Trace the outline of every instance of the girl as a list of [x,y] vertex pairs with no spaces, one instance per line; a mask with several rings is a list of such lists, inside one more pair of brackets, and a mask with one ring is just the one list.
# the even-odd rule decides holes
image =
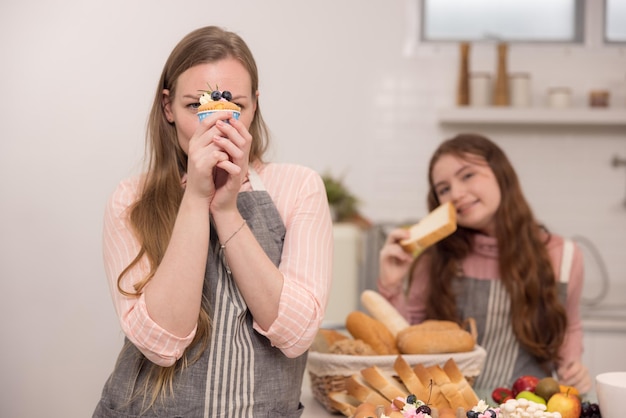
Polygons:
[[[104,230],[104,261],[113,299],[127,341],[105,386],[93,417],[249,417],[272,416],[299,417],[303,411],[299,399],[307,352],[321,322],[331,281],[332,225],[322,177],[310,169],[294,165],[265,163],[262,158],[268,144],[268,132],[260,113],[257,68],[251,52],[240,36],[216,27],[205,27],[188,34],[173,50],[164,67],[151,110],[148,127],[148,166],[145,175],[121,182],[106,207]],[[199,122],[197,115],[199,97],[209,86],[231,94],[223,94],[242,108],[238,121],[228,112],[218,112]]]
[[[379,291],[403,313],[410,323],[418,323],[428,318],[459,321],[472,316],[477,321],[478,343],[488,351],[485,365],[474,386],[478,390],[490,391],[499,386],[509,387],[521,375],[546,376],[556,372],[561,383],[574,386],[582,393],[590,389],[591,380],[582,362],[582,330],[579,308],[583,276],[582,254],[576,246],[564,245],[564,239],[550,233],[536,221],[521,189],[516,173],[502,150],[490,140],[480,135],[462,134],[441,143],[430,160],[428,206],[431,211],[444,202],[453,202],[457,212],[457,229],[455,233],[426,250],[415,260],[400,248],[399,241],[409,237],[406,229],[397,229],[390,233],[380,253]],[[570,273],[561,275],[561,268],[571,266]],[[403,292],[404,278],[408,276],[408,291]]]

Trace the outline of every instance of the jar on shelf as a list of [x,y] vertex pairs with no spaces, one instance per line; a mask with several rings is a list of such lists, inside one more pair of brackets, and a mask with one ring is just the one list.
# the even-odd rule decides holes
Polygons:
[[607,90],[592,90],[589,94],[589,107],[609,107],[609,99],[610,95]]
[[572,99],[571,89],[567,87],[553,87],[548,89],[547,100],[548,107],[553,108],[570,108]]
[[510,87],[510,105],[513,107],[529,107],[531,104],[531,81],[529,73],[520,72],[518,73],[511,73],[509,77]]
[[470,106],[477,107],[483,107],[491,105],[491,84],[492,82],[490,74],[485,72],[474,72],[469,74],[469,90]]

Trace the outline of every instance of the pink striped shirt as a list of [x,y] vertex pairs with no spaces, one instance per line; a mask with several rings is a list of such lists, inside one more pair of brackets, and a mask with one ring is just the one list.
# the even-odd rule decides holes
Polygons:
[[[266,332],[255,323],[254,329],[265,336],[288,357],[294,357],[303,353],[310,347],[323,318],[331,283],[333,243],[332,226],[324,185],[318,173],[306,167],[291,164],[255,163],[254,167],[277,208],[286,227],[286,235],[279,269],[285,278],[280,299],[278,317]],[[103,238],[103,253],[105,270],[115,308],[123,331],[128,338],[148,359],[162,366],[169,366],[179,359],[195,335],[195,330],[182,339],[172,334],[153,321],[148,314],[144,296],[126,297],[117,290],[117,279],[121,272],[134,259],[140,247],[129,224],[128,209],[137,199],[140,181],[139,176],[121,182],[110,198],[105,210]],[[132,292],[133,285],[146,276],[150,268],[146,257],[122,278],[121,287]],[[251,184],[247,182],[242,185],[241,191],[251,191]]]

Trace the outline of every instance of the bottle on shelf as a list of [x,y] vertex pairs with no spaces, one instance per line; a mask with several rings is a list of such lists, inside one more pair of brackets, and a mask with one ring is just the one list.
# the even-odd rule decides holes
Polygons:
[[496,76],[493,93],[493,106],[509,106],[510,101],[509,96],[509,80],[507,72],[507,64],[508,44],[502,42],[497,45],[498,58]]
[[470,103],[469,71],[469,61],[470,45],[467,41],[460,43],[460,61],[457,94],[457,106],[468,106]]

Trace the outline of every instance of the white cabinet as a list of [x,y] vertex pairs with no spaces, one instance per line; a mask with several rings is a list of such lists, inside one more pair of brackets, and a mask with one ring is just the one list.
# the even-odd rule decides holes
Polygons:
[[359,303],[359,269],[363,237],[362,230],[353,223],[335,223],[333,227],[334,243],[333,270],[333,280],[323,324],[324,327],[344,327],[347,315],[352,311],[358,309]]
[[595,393],[595,376],[601,373],[612,371],[626,371],[626,356],[623,354],[626,349],[626,330],[617,331],[603,330],[595,330],[591,327],[584,326],[584,345],[583,362],[588,369],[594,382],[594,388],[593,393]]

